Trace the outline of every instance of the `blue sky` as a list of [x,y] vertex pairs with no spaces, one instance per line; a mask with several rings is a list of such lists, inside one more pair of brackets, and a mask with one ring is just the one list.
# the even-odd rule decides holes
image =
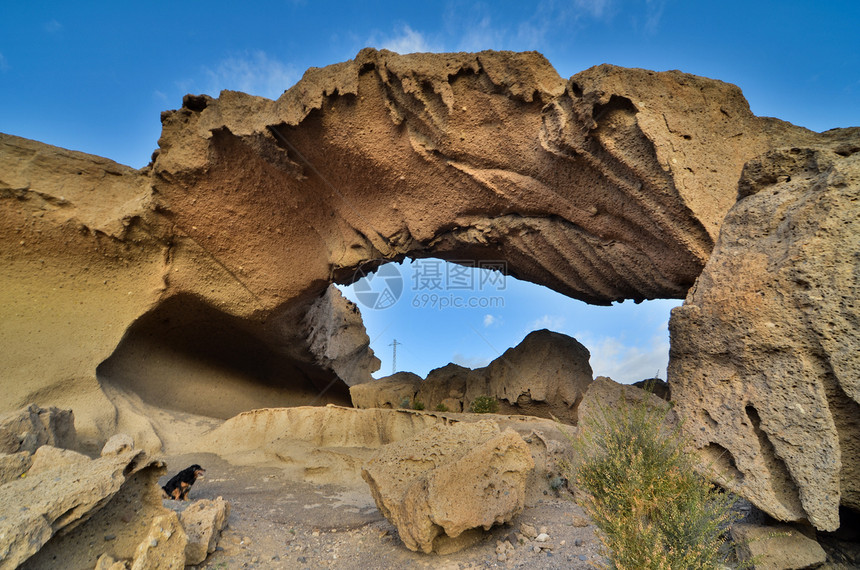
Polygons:
[[[660,70],[677,69],[734,83],[742,88],[755,114],[775,116],[817,131],[860,124],[860,3],[855,0],[793,1],[604,0],[457,2],[323,2],[288,0],[241,3],[212,0],[205,2],[7,2],[0,3],[0,131],[107,157],[135,167],[144,167],[158,142],[161,110],[180,107],[183,94],[236,89],[273,98],[297,81],[305,69],[351,59],[364,46],[382,47],[403,53],[414,51],[539,50],[565,78],[600,62]],[[396,307],[364,313],[386,372],[390,371],[390,341],[399,340],[398,368],[424,372],[452,360],[478,366],[518,341],[532,328],[544,326],[575,335],[591,349],[594,372],[629,381],[665,372],[668,307],[676,302],[627,303],[611,308],[588,307],[546,290],[510,280],[503,307],[426,311],[401,303],[416,291],[407,289]]]

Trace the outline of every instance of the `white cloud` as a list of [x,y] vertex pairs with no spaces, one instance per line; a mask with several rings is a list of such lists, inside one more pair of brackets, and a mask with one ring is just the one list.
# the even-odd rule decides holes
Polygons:
[[487,327],[491,326],[495,321],[495,317],[491,314],[487,314],[484,316],[483,323],[485,327]]
[[63,25],[56,20],[53,19],[43,25],[46,32],[53,34],[58,32],[63,29]]
[[628,384],[658,375],[665,380],[668,362],[669,344],[668,339],[664,336],[656,336],[652,338],[650,343],[644,346],[635,346],[624,344],[620,339],[613,337],[606,337],[595,340],[589,340],[585,334],[578,339],[585,344],[591,353],[590,363],[595,376],[607,376],[618,382]]
[[559,333],[564,326],[566,321],[565,317],[558,315],[552,315],[546,314],[528,324],[529,330],[533,330],[548,329]]
[[612,0],[575,0],[574,4],[579,9],[585,12],[592,17],[599,19],[609,14],[612,2]]
[[492,360],[488,358],[476,357],[467,357],[459,353],[455,353],[451,360],[452,363],[472,369],[482,368],[487,366]]
[[264,51],[254,51],[239,57],[230,57],[220,62],[213,68],[204,68],[204,72],[207,78],[205,91],[212,95],[217,96],[220,91],[225,89],[241,91],[251,94],[276,99],[298,79],[299,75],[293,67],[271,58]]
[[[379,42],[379,48],[386,49],[401,54],[420,52],[428,52],[441,51],[432,47],[422,33],[414,30],[408,25],[403,25],[397,34]],[[367,43],[377,43],[371,40]]]

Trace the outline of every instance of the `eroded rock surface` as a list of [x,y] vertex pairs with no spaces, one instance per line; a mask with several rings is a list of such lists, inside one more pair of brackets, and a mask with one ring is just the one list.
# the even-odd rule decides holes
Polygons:
[[748,163],[740,182],[741,198],[726,217],[715,252],[682,307],[674,309],[670,322],[671,340],[669,380],[678,410],[702,454],[721,468],[723,484],[781,521],[807,520],[820,530],[835,530],[839,525],[839,506],[860,507],[860,288],[860,129],[844,129],[821,134],[818,145],[776,149]]
[[500,431],[498,425],[489,420],[475,423],[431,427],[412,438],[384,446],[361,470],[381,513],[394,524],[403,543],[411,550],[444,553],[456,551],[481,538],[473,529],[487,529],[510,520],[522,511],[525,503],[526,478],[535,465],[524,440],[512,430]]
[[187,537],[187,544],[185,548],[185,563],[189,565],[201,564],[209,554],[215,551],[220,533],[226,525],[230,510],[230,504],[219,496],[216,500],[197,500],[180,514],[180,521]]
[[446,411],[468,411],[473,401],[480,396],[495,398],[499,403],[499,414],[521,414],[546,418],[555,417],[566,423],[576,424],[577,418],[577,407],[592,381],[588,350],[572,337],[545,330],[530,332],[519,345],[508,350],[484,368],[470,369],[454,364],[432,370],[424,380],[412,373],[404,372],[349,388],[353,404],[357,408],[410,408],[418,401],[428,410],[437,410],[441,404]]

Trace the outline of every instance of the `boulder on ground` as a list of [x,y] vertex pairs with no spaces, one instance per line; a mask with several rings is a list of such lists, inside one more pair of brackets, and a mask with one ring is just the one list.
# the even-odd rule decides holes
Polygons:
[[797,570],[818,567],[826,561],[826,553],[817,542],[788,525],[766,526],[739,523],[732,526],[731,535],[738,548],[739,558],[743,561],[751,562],[753,570]]
[[144,539],[138,546],[135,552],[131,570],[181,570],[186,566],[185,551],[187,540],[186,535],[176,513],[171,510],[164,514],[154,518],[150,524],[149,531]]
[[32,457],[32,463],[27,475],[30,476],[44,472],[71,466],[84,465],[92,461],[89,457],[71,450],[57,448],[50,445],[43,445],[36,450]]
[[187,536],[187,543],[185,551],[186,564],[193,565],[202,563],[209,554],[215,551],[220,532],[226,525],[230,510],[230,504],[221,497],[214,500],[197,500],[180,514],[180,520]]
[[77,442],[73,412],[52,407],[45,409],[33,404],[17,411],[0,414],[0,453],[16,453],[20,451],[35,452],[38,447],[46,444],[65,449],[74,448]]
[[134,450],[134,439],[129,434],[123,433],[117,433],[109,438],[101,450],[101,456],[112,455],[117,455],[124,452]]
[[477,528],[488,528],[511,520],[524,509],[526,478],[535,465],[528,446],[514,430],[501,431],[496,423],[484,420],[473,424],[458,423],[452,426],[433,426],[410,439],[386,445],[363,467],[362,473],[381,512],[396,528],[405,545],[415,551],[446,553],[462,549],[481,536]]
[[604,416],[603,410],[614,410],[624,405],[636,406],[640,404],[666,412],[666,418],[667,425],[674,425],[677,420],[675,414],[670,408],[670,404],[652,393],[632,385],[625,385],[615,382],[610,378],[601,376],[596,378],[586,392],[584,397],[579,405],[579,416],[580,426],[585,426],[597,422],[601,422]]

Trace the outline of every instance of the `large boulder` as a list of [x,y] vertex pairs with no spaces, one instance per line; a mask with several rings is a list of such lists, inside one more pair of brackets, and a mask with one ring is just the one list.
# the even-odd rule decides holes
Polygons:
[[226,526],[230,511],[230,504],[219,496],[216,500],[197,500],[180,513],[180,521],[187,537],[187,544],[185,548],[185,562],[189,565],[194,565],[202,563],[208,555],[215,551],[222,529]]
[[350,387],[350,394],[353,406],[357,408],[385,408],[389,409],[406,408],[411,408],[423,379],[411,372],[398,372],[387,377],[356,385]]
[[447,553],[461,549],[480,537],[474,529],[491,527],[511,520],[524,509],[526,480],[534,465],[528,446],[522,438],[512,430],[500,431],[498,425],[489,420],[475,423],[431,427],[411,439],[391,444],[381,449],[361,470],[381,513],[397,528],[400,538],[409,549],[417,551]]
[[754,570],[799,570],[819,567],[828,560],[824,549],[814,540],[788,525],[763,526],[741,523],[735,523],[731,529],[731,537],[737,546],[738,558]]
[[718,468],[720,484],[740,494],[777,519],[784,521],[808,521],[821,530],[834,530],[840,525],[839,506],[860,509],[860,307],[860,151],[860,128],[830,131],[819,136],[818,145],[775,149],[747,163],[740,181],[740,200],[728,213],[713,255],[682,307],[674,309],[670,320],[671,348],[668,375],[677,409],[700,452]]

